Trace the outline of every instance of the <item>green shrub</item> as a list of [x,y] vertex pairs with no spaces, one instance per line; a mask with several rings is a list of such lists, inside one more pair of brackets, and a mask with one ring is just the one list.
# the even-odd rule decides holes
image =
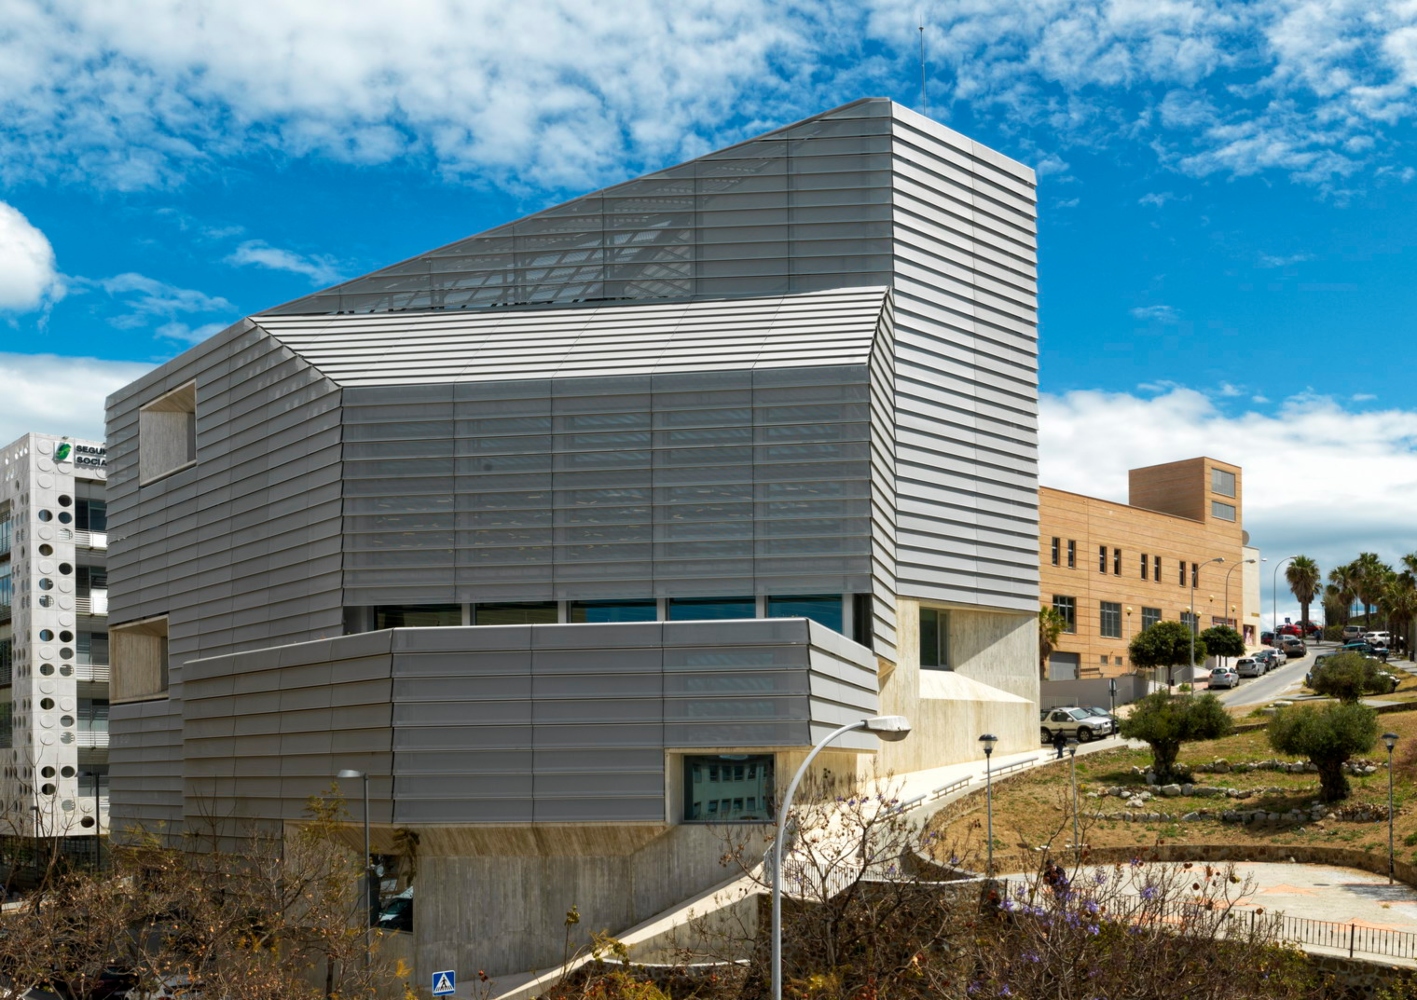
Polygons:
[[1336,698],[1343,702],[1356,703],[1365,694],[1389,693],[1391,685],[1379,662],[1351,651],[1334,654],[1326,658],[1322,665],[1314,668],[1310,676],[1309,687],[1318,693]]
[[1119,727],[1122,737],[1146,741],[1151,747],[1153,766],[1159,781],[1170,781],[1175,775],[1175,762],[1181,746],[1185,742],[1214,739],[1229,735],[1233,730],[1233,721],[1214,695],[1173,695],[1166,691],[1158,691],[1137,702],[1128,717],[1122,720]]

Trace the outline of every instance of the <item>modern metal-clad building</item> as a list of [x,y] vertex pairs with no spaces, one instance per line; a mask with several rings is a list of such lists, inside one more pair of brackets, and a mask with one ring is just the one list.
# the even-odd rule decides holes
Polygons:
[[[865,757],[899,773],[971,758],[982,725],[1019,750],[1036,742],[1037,505],[1032,172],[890,101],[868,99],[665,171],[600,191],[242,321],[112,396],[109,411],[114,643],[113,824],[181,831],[220,815],[229,823],[290,822],[338,769],[370,774],[382,851],[418,836],[419,969],[453,946],[470,966],[508,973],[554,960],[546,930],[574,902],[592,926],[627,927],[721,878],[709,824],[766,821],[788,768],[828,728],[879,710],[909,715],[912,738],[884,749],[860,736],[823,759],[837,774],[861,771]],[[541,887],[514,920],[460,901],[470,878],[495,895],[530,882]]]

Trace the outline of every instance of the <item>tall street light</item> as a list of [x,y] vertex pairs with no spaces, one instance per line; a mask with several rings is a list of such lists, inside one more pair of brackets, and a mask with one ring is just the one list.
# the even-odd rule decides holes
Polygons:
[[993,751],[998,738],[992,734],[987,733],[979,737],[979,741],[983,746],[986,757],[986,780],[987,856],[986,875],[992,876],[993,865],[992,860],[993,845],[992,826],[992,781],[991,760]]
[[1247,564],[1254,564],[1258,561],[1254,558],[1248,558],[1230,567],[1226,574],[1225,581],[1225,603],[1227,619],[1230,613],[1231,608],[1229,600],[1229,587],[1230,575],[1238,568]]
[[1389,815],[1388,819],[1389,833],[1389,854],[1388,863],[1389,884],[1394,884],[1394,825],[1393,766],[1393,753],[1395,745],[1399,738],[1397,734],[1390,732],[1383,734],[1382,738],[1389,755],[1388,765],[1389,787]]
[[1272,576],[1272,613],[1271,632],[1277,634],[1278,629],[1277,612],[1277,574],[1280,567],[1283,563],[1293,560],[1297,556],[1291,555],[1281,559],[1274,565]]
[[1078,744],[1078,740],[1070,738],[1067,742],[1070,756],[1070,775],[1072,796],[1074,835],[1073,845],[1077,859],[1076,863],[1080,864],[1081,851],[1082,847],[1080,837],[1077,787],[1076,778],[1076,766],[1075,762]]
[[781,1000],[782,992],[781,872],[782,866],[782,846],[785,838],[786,824],[795,791],[814,758],[829,744],[841,735],[856,730],[864,730],[875,733],[880,739],[893,742],[905,739],[910,734],[910,724],[904,716],[881,716],[863,719],[840,727],[819,740],[801,764],[791,780],[779,810],[776,835],[773,847],[772,878],[772,1000]]
[[[1199,571],[1192,572],[1190,595],[1190,667],[1194,672],[1195,659],[1194,655],[1195,639],[1198,629],[1198,624],[1195,613],[1195,592],[1198,581]],[[1202,565],[1225,563],[1224,557],[1214,557]]]
[[373,876],[370,843],[369,775],[365,772],[344,768],[337,773],[336,778],[340,780],[353,779],[363,779],[363,824],[364,870],[362,898],[362,907],[365,943],[364,958],[364,969],[369,967],[372,946],[371,935],[373,900],[371,885]]

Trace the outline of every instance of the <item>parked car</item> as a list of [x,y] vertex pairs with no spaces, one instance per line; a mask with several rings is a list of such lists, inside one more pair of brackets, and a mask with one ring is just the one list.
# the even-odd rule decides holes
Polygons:
[[1209,687],[1213,689],[1221,687],[1230,688],[1236,687],[1239,682],[1239,676],[1235,668],[1229,667],[1217,667],[1212,669],[1209,678]]
[[1086,711],[1091,712],[1094,716],[1106,718],[1112,723],[1113,733],[1118,730],[1119,721],[1115,715],[1106,708],[1099,706],[1081,706]]
[[1113,732],[1113,724],[1109,717],[1096,715],[1090,710],[1079,707],[1068,707],[1050,709],[1041,723],[1041,738],[1044,743],[1052,742],[1055,733],[1061,732],[1082,742],[1087,742],[1096,737],[1105,737]]
[[379,929],[411,932],[413,928],[413,889],[410,888],[387,901],[380,913],[375,926]]
[[1295,636],[1302,637],[1302,629],[1298,624],[1287,622],[1277,628],[1277,633],[1281,636]]
[[1321,639],[1323,634],[1323,627],[1316,624],[1310,621],[1304,621],[1300,623],[1306,638]]
[[1277,651],[1273,649],[1265,649],[1257,652],[1254,658],[1263,664],[1265,672],[1275,669],[1280,665]]
[[1304,680],[1304,685],[1312,687],[1311,681],[1314,675],[1332,656],[1328,654],[1324,654],[1316,657],[1310,669],[1306,674]]
[[1376,647],[1378,646],[1387,647],[1390,645],[1390,634],[1387,630],[1367,631],[1363,636],[1363,640]]
[[1260,636],[1260,640],[1261,644],[1268,646],[1274,645],[1275,633],[1271,631],[1263,631]]
[[1362,626],[1352,624],[1343,626],[1342,635],[1342,640],[1346,643],[1357,639],[1361,639],[1366,629]]
[[1294,635],[1286,635],[1279,640],[1280,647],[1288,659],[1302,659],[1307,653],[1307,648],[1303,639]]
[[1241,678],[1255,678],[1263,676],[1267,672],[1266,661],[1253,657],[1245,657],[1237,660],[1235,666],[1236,673]]

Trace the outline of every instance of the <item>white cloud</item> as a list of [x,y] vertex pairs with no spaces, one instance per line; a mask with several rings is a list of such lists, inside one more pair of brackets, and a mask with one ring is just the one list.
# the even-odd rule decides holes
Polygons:
[[1258,265],[1263,268],[1279,268],[1290,267],[1296,264],[1314,260],[1314,255],[1309,253],[1299,253],[1287,255],[1277,255],[1261,253],[1258,260]]
[[512,4],[481,0],[365,0],[359,3],[271,0],[193,5],[182,0],[83,0],[59,6],[35,0],[9,0],[0,45],[0,175],[70,175],[127,189],[171,183],[189,169],[259,147],[372,164],[410,155],[432,161],[448,174],[484,173],[546,187],[581,187],[625,171],[625,163],[671,160],[702,143],[701,128],[718,129],[726,119],[778,118],[777,106],[810,49],[795,6],[780,7],[763,0],[686,0],[669,6],[648,0],[552,0]]
[[148,364],[56,356],[0,353],[0,383],[5,389],[0,395],[0,444],[8,443],[31,431],[41,432],[104,440],[104,408],[106,396],[149,371],[153,366]]
[[1271,561],[1300,552],[1317,559],[1324,571],[1365,551],[1377,551],[1387,562],[1417,549],[1417,523],[1412,516],[1411,496],[1417,495],[1417,411],[1401,410],[1350,412],[1329,397],[1299,396],[1281,405],[1277,412],[1228,414],[1217,408],[1209,397],[1188,388],[1174,388],[1154,398],[1090,391],[1042,396],[1040,411],[1041,482],[1045,485],[1123,502],[1127,499],[1127,469],[1205,455],[1241,465],[1244,471],[1244,526]]
[[1136,319],[1163,324],[1173,324],[1179,322],[1179,315],[1173,307],[1166,305],[1151,305],[1131,309],[1130,314]]
[[1144,205],[1151,205],[1158,208],[1163,207],[1167,201],[1174,200],[1176,195],[1169,191],[1167,192],[1151,192],[1144,195],[1138,199],[1138,203]]
[[305,256],[291,251],[273,247],[261,241],[245,241],[226,259],[228,263],[239,265],[253,265],[273,270],[284,271],[305,276],[317,287],[333,284],[341,280],[341,274],[333,259],[326,256]]
[[127,311],[110,319],[110,324],[121,329],[139,329],[161,319],[173,320],[177,317],[213,313],[231,317],[227,322],[238,319],[236,307],[222,296],[211,296],[197,290],[186,289],[132,272],[96,281],[84,281],[85,285],[99,287],[118,300]]
[[229,324],[221,322],[203,324],[194,328],[187,324],[174,321],[159,326],[155,332],[157,336],[178,341],[186,345],[199,343],[226,328]]
[[22,312],[36,310],[63,297],[64,285],[57,271],[52,247],[45,235],[20,212],[6,202],[0,202],[0,311]]

